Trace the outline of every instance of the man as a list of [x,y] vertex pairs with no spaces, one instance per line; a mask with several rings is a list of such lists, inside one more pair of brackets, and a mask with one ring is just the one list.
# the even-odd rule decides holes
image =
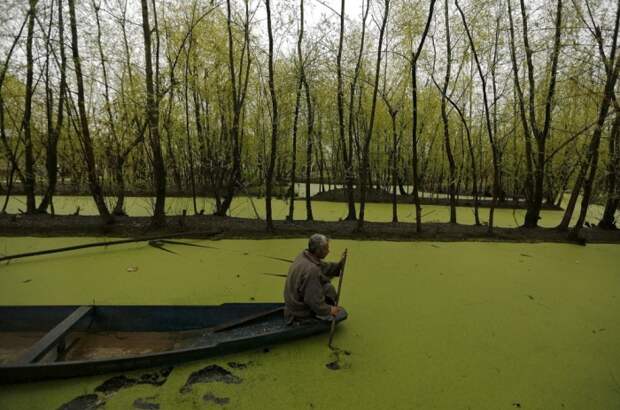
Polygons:
[[329,240],[325,235],[315,234],[309,238],[308,248],[299,254],[292,264],[289,269],[284,291],[285,307],[284,314],[288,324],[314,317],[324,320],[331,320],[340,314],[344,314],[344,310],[335,305],[337,294],[329,279],[339,275],[344,262],[344,253],[339,263],[330,263],[322,261],[329,253]]

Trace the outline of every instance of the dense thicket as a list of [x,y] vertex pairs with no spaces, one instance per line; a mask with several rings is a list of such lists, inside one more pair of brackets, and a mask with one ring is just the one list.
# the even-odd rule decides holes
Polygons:
[[[517,0],[421,1],[411,0],[319,1],[209,0],[175,1],[143,0],[139,3],[122,0],[33,0],[2,3],[0,44],[0,189],[7,197],[17,190],[27,195],[27,213],[52,212],[55,192],[91,192],[106,222],[124,213],[124,197],[130,193],[150,193],[155,197],[154,224],[164,224],[165,197],[171,193],[215,197],[215,214],[226,215],[235,196],[255,192],[265,193],[269,227],[272,195],[295,196],[295,181],[305,181],[307,218],[312,219],[309,182],[342,186],[347,193],[349,220],[356,219],[363,228],[365,194],[372,187],[393,192],[393,221],[397,221],[396,193],[411,195],[421,228],[419,194],[431,192],[448,194],[453,211],[459,196],[474,196],[476,223],[480,222],[478,199],[491,196],[490,230],[494,203],[523,200],[527,207],[524,226],[537,227],[542,203],[561,204],[564,192],[572,192],[561,227],[566,229],[579,200],[582,209],[572,233],[577,235],[592,201],[606,206],[600,227],[614,228],[620,188],[620,106],[617,97],[620,56],[617,50],[620,3],[603,0],[559,0],[548,2]],[[103,196],[117,198],[109,211]],[[354,191],[360,191],[362,202],[356,210]],[[454,210],[449,222],[458,223]]]

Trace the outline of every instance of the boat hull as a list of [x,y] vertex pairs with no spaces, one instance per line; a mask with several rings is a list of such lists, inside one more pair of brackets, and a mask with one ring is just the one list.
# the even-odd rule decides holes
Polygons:
[[[172,366],[179,363],[213,357],[276,344],[328,331],[331,323],[312,319],[293,326],[287,326],[283,316],[283,305],[278,303],[252,303],[248,304],[227,304],[216,306],[96,306],[89,310],[72,325],[70,330],[56,340],[37,361],[27,363],[15,357],[0,363],[0,384],[7,384],[77,377],[155,367]],[[43,339],[50,338],[49,334],[58,331],[58,323],[81,307],[73,306],[54,307],[0,307],[0,338],[15,332],[44,332],[52,328]],[[107,352],[119,350],[102,349],[102,353],[80,357],[78,353],[87,350],[89,334],[95,339],[102,334],[116,336],[116,346],[125,340],[117,335],[130,335],[136,331],[137,339],[143,339],[141,348],[147,348],[148,352],[136,354],[131,349],[107,356]],[[157,352],[157,346],[149,346],[149,337],[144,335],[163,335],[174,342]],[[346,319],[346,311],[337,321]],[[28,357],[27,353],[22,352],[21,357]]]

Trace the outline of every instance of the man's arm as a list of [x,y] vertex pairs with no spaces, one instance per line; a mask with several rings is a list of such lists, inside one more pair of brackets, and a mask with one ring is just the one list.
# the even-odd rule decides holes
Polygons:
[[325,316],[331,313],[331,307],[325,301],[323,289],[319,278],[320,273],[314,271],[309,274],[305,285],[304,294],[304,302],[317,316]]
[[321,268],[321,273],[326,276],[330,278],[339,276],[341,268],[341,265],[342,261],[340,262],[326,262],[322,261],[320,266]]
[[343,252],[343,253],[339,262],[327,262],[321,261],[321,271],[323,275],[329,278],[339,276],[343,266],[346,260],[347,251]]

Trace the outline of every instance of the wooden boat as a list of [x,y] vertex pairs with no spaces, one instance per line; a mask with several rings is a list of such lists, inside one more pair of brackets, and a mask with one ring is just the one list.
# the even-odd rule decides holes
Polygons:
[[[327,331],[331,323],[312,318],[301,324],[287,326],[284,319],[282,303],[235,303],[212,306],[0,306],[0,384],[64,378],[163,366],[270,345]],[[344,310],[335,320],[340,321],[346,319],[347,315]]]

